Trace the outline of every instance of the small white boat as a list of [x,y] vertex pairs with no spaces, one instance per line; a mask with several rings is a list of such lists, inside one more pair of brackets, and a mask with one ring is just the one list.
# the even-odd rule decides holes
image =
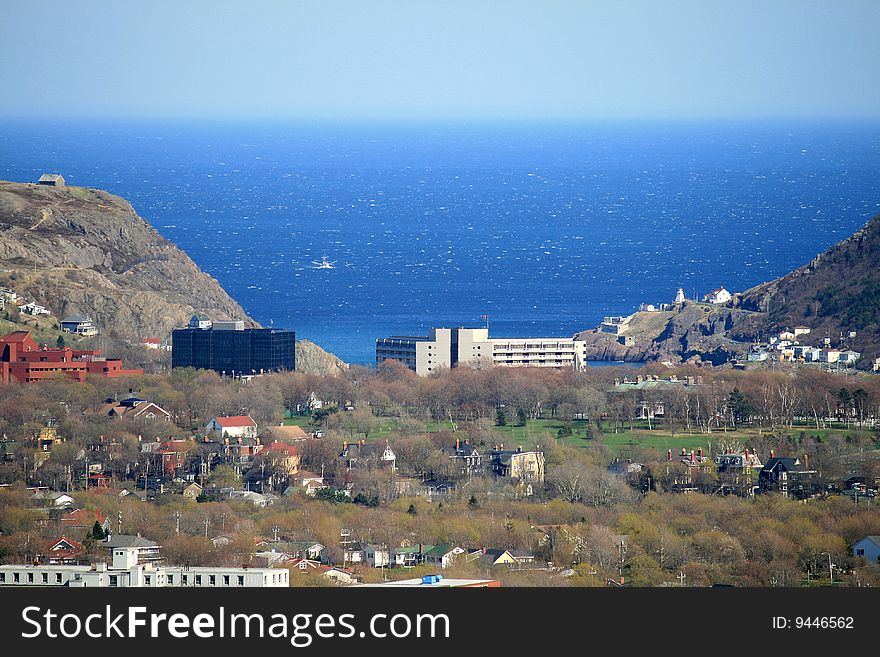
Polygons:
[[320,269],[333,269],[335,266],[335,261],[329,261],[327,256],[323,256],[321,261],[313,261],[313,268]]

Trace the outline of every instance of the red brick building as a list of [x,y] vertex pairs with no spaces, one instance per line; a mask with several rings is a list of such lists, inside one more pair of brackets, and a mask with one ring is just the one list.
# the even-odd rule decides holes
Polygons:
[[60,373],[75,381],[84,382],[88,376],[104,376],[114,378],[144,374],[142,369],[124,369],[122,359],[109,359],[102,356],[100,350],[76,350],[68,348],[40,348],[32,338],[29,331],[15,331],[0,338],[0,382],[7,383],[14,381],[21,383],[37,381],[55,376]]

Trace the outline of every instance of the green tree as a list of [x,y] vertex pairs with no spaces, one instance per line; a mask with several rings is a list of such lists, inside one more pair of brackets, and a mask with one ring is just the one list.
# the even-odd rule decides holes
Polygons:
[[496,426],[506,426],[506,414],[502,408],[498,408],[496,412]]
[[753,412],[753,408],[750,402],[738,388],[734,388],[728,398],[728,405],[733,421],[735,427],[747,421]]
[[517,417],[516,426],[526,426],[527,421],[527,417],[526,413],[524,409],[520,407],[517,410]]
[[94,524],[91,529],[90,536],[97,541],[102,540],[106,538],[106,534],[103,528],[100,523],[96,520]]
[[66,344],[63,335],[59,335],[56,341],[56,348],[61,349],[65,348]]

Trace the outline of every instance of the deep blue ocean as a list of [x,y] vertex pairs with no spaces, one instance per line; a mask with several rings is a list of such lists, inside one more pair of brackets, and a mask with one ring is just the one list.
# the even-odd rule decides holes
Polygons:
[[[880,211],[880,124],[860,122],[670,123],[630,122],[463,123],[99,122],[8,121],[0,123],[0,179],[32,182],[43,172],[62,172],[69,184],[102,188],[129,199],[137,211],[209,273],[260,323],[292,328],[350,362],[373,363],[375,337],[426,332],[430,326],[480,326],[489,314],[492,337],[565,336],[596,325],[605,314],[629,314],[641,303],[671,302],[679,285],[692,297],[722,285],[735,292],[785,273],[851,233]],[[312,267],[325,256],[336,265],[332,270]]]

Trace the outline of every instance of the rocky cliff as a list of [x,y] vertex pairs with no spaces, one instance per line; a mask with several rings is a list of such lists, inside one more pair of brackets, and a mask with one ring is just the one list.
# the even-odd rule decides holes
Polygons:
[[678,305],[668,312],[635,312],[622,337],[591,330],[579,333],[576,337],[586,342],[588,359],[637,361],[668,360],[674,362],[687,361],[719,364],[745,356],[752,341],[795,326],[811,327],[810,335],[801,339],[807,344],[817,344],[822,337],[830,336],[834,346],[853,349],[863,354],[858,367],[868,368],[876,357],[880,356],[880,216],[853,235],[815,258],[808,264],[782,277],[755,287],[735,296],[731,302],[722,306],[690,302]]
[[[213,319],[244,319],[249,326],[258,325],[223,289],[215,279],[201,271],[185,253],[163,237],[123,199],[101,190],[78,187],[56,187],[0,181],[0,286],[12,288],[19,294],[48,308],[57,320],[76,312],[90,316],[102,331],[131,339],[150,337],[167,338],[174,327],[183,325],[194,312],[204,312]],[[301,347],[302,362],[324,370],[339,366],[342,362],[309,342]]]

